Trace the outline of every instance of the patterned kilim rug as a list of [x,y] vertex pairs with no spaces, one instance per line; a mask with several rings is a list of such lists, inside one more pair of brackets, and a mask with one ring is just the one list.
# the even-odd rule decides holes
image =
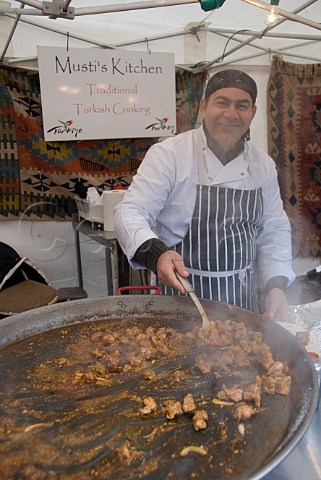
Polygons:
[[294,64],[283,61],[278,57],[274,57],[268,84],[268,133],[269,153],[276,163],[278,169],[281,192],[285,208],[292,224],[294,241],[293,245],[294,255],[309,256],[321,256],[321,64]]
[[[2,67],[0,73],[0,220],[19,218],[42,220],[70,220],[71,216],[76,210],[74,195],[79,188],[93,186],[101,189],[112,189],[119,185],[128,186],[147,150],[157,139],[145,138],[137,139],[96,140],[64,142],[45,142],[43,133],[39,78],[38,72],[23,69]],[[192,75],[188,72],[176,71],[178,133],[194,127],[197,117],[199,100],[202,94],[205,74]]]

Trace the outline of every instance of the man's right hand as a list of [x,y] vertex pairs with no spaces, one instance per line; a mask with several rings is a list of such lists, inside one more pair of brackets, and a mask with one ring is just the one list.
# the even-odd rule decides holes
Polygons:
[[182,257],[175,250],[169,250],[160,255],[157,262],[157,273],[158,279],[160,283],[171,287],[177,290],[182,294],[186,294],[186,293],[181,283],[177,278],[175,274],[175,269],[182,277],[186,278],[190,275],[184,264]]

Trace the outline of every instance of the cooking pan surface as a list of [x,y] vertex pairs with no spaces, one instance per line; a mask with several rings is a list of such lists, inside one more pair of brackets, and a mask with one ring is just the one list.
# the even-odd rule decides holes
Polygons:
[[[245,434],[241,436],[233,412],[236,407],[215,405],[213,400],[224,385],[230,386],[246,382],[261,371],[234,367],[222,374],[202,373],[195,367],[195,356],[204,351],[196,341],[191,348],[178,349],[175,355],[169,353],[140,371],[120,371],[118,362],[107,374],[103,369],[104,361],[98,348],[102,337],[117,332],[128,342],[128,352],[132,347],[128,331],[137,327],[142,331],[152,325],[156,329],[171,328],[187,338],[199,320],[188,299],[156,298],[152,300],[146,295],[123,299],[111,297],[103,301],[81,300],[62,308],[58,305],[40,309],[20,315],[0,323],[0,332],[4,344],[0,353],[0,372],[1,425],[0,430],[2,478],[78,480],[91,478],[106,479],[180,479],[184,478],[243,479],[258,479],[265,475],[289,453],[308,427],[316,404],[316,379],[312,364],[306,352],[290,334],[275,324],[263,325],[258,316],[244,310],[212,302],[203,302],[211,317],[221,320],[228,318],[246,323],[248,329],[263,332],[265,341],[271,345],[275,359],[288,363],[292,386],[290,395],[263,395],[260,412],[244,422]],[[192,414],[183,414],[168,420],[161,407],[168,398],[182,402],[186,393],[191,393],[198,407],[206,410],[209,416],[208,427],[200,432],[193,429]],[[149,396],[155,400],[159,408],[149,415],[142,415],[143,399]],[[185,457],[180,455],[183,448],[193,447]],[[111,351],[111,358],[117,358],[117,351]],[[151,369],[155,376],[143,375]]]

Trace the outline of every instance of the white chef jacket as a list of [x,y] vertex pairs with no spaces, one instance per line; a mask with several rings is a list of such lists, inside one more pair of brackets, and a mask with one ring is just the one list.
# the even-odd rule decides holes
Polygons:
[[204,184],[241,189],[262,188],[264,210],[262,228],[257,240],[257,258],[263,287],[271,277],[284,276],[289,279],[289,284],[294,280],[295,275],[292,269],[291,228],[281,200],[275,164],[271,157],[248,142],[245,147],[247,153],[243,152],[224,166],[208,147],[202,126],[201,131],[201,135],[195,130],[191,130],[165,140],[152,146],[148,151],[124,198],[114,209],[114,228],[120,245],[133,268],[143,268],[132,259],[139,246],[151,238],[158,238],[171,247],[182,241],[189,227],[194,209],[196,197],[196,187],[199,181],[198,170],[198,154],[201,150],[197,142],[201,139],[207,177],[202,179]]

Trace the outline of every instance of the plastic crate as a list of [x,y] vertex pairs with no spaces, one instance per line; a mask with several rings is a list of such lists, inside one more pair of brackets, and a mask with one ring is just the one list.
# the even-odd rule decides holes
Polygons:
[[93,205],[89,203],[86,199],[82,199],[79,197],[74,196],[78,210],[79,216],[89,221],[102,224],[103,222],[103,205]]

